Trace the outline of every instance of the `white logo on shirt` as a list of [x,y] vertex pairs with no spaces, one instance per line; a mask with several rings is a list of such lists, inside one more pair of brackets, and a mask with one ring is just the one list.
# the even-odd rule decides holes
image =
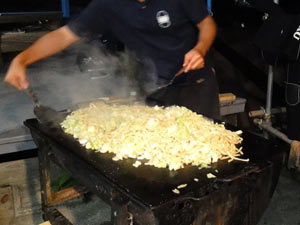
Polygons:
[[157,12],[156,16],[157,20],[158,23],[161,28],[167,28],[171,26],[171,22],[170,17],[167,11],[163,10],[158,12]]
[[300,25],[299,27],[295,33],[294,33],[293,37],[297,40],[299,41],[300,39]]

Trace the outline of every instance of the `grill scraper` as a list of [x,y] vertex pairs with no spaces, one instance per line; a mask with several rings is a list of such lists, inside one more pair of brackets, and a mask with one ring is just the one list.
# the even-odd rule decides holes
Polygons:
[[28,96],[32,99],[35,105],[33,112],[39,121],[39,122],[48,126],[59,126],[59,125],[65,118],[67,114],[66,112],[60,112],[53,109],[49,107],[41,105],[39,100],[37,96],[33,91],[31,87],[28,87],[25,91]]

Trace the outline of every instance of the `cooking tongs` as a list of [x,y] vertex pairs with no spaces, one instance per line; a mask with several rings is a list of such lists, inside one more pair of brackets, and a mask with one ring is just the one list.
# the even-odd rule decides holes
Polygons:
[[57,111],[49,107],[41,105],[39,100],[37,96],[33,91],[31,87],[28,87],[25,91],[28,96],[32,99],[35,105],[34,109],[33,111],[40,123],[44,124],[48,126],[57,126],[65,119],[66,115],[66,113]]

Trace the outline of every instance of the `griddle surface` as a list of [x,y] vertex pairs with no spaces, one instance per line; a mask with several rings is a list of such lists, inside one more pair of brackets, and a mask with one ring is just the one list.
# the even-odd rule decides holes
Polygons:
[[[187,198],[189,197],[200,198],[207,194],[207,187],[216,187],[224,182],[224,179],[229,179],[246,173],[256,167],[262,168],[268,166],[274,157],[283,154],[278,144],[272,143],[263,138],[257,136],[246,131],[242,134],[243,141],[242,145],[244,154],[243,158],[249,158],[250,162],[246,162],[234,161],[230,163],[226,161],[220,161],[212,165],[211,169],[200,169],[194,166],[188,166],[177,171],[170,171],[167,169],[156,168],[152,166],[147,166],[143,165],[137,168],[131,165],[136,161],[131,159],[119,161],[112,161],[113,154],[104,154],[91,150],[87,150],[77,141],[71,136],[64,133],[63,129],[56,127],[50,128],[42,125],[35,119],[30,119],[25,121],[25,125],[32,130],[41,134],[57,144],[62,148],[75,154],[99,170],[104,176],[124,190],[150,207],[156,207],[169,201],[177,199],[181,197]],[[172,190],[181,184],[187,184],[186,188],[180,190],[180,195],[174,194]],[[207,173],[212,173],[216,175],[217,179],[207,179]],[[193,178],[198,178],[200,182],[195,182]],[[234,126],[229,129],[235,130]]]

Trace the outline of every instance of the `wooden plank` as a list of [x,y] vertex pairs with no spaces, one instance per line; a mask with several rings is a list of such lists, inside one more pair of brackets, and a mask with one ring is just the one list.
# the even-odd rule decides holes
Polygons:
[[222,93],[220,94],[219,95],[219,101],[222,102],[228,101],[232,101],[236,100],[236,96],[232,93]]
[[53,193],[52,192],[51,199],[51,204],[54,205],[59,204],[63,202],[71,199],[80,197],[80,193],[72,187],[61,190],[61,191]]

